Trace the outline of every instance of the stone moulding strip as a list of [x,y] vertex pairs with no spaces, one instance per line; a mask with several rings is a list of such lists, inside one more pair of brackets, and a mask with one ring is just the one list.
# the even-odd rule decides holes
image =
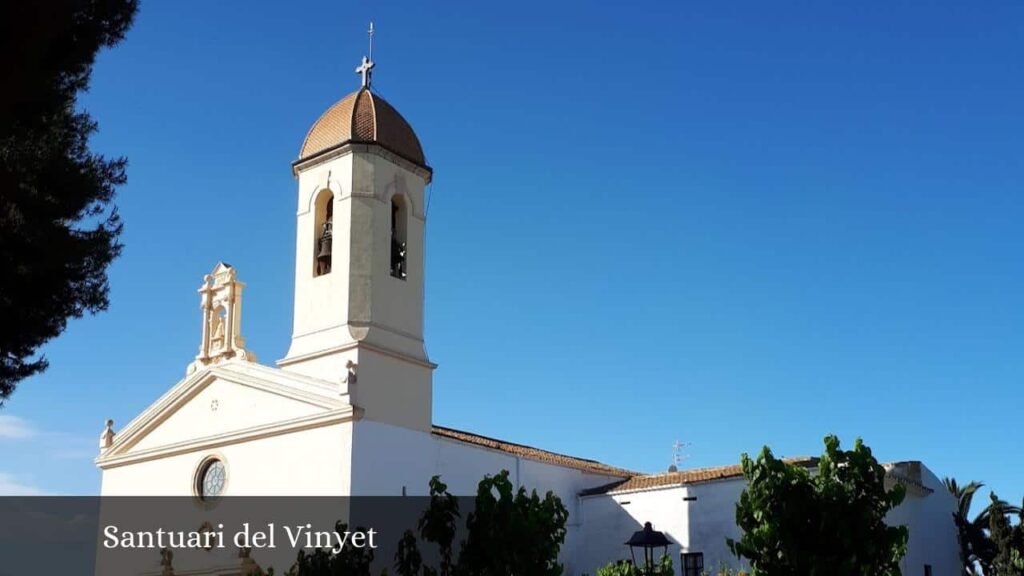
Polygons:
[[377,142],[365,142],[353,140],[347,140],[309,156],[295,161],[292,165],[293,175],[297,176],[299,172],[352,152],[369,152],[374,153],[401,166],[422,177],[427,183],[431,183],[433,171],[429,166],[423,166],[410,160],[404,156]]
[[227,445],[253,441],[265,438],[341,423],[359,420],[362,415],[362,410],[352,405],[320,414],[311,415],[223,434],[214,435],[121,455],[101,456],[95,460],[96,464],[104,469],[192,452],[211,449]]
[[291,374],[271,374],[267,378],[301,380],[303,385],[322,389],[320,394],[278,382],[263,380],[242,372],[219,366],[215,366],[197,372],[180,381],[146,410],[132,421],[116,435],[113,443],[96,461],[111,458],[129,448],[140,439],[142,435],[164,421],[174,406],[188,401],[217,379],[290,398],[329,410],[343,407],[346,403],[340,398],[332,398],[333,388],[310,382],[305,378],[291,378]]
[[360,341],[346,344],[340,346],[292,357],[286,357],[275,362],[278,367],[284,367],[320,357],[350,350],[356,348],[360,348],[387,356],[419,366],[431,369],[436,369],[438,365],[429,361],[425,361],[408,356]]

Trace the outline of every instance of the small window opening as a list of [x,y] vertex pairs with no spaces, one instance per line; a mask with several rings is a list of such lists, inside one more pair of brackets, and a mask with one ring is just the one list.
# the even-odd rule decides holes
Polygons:
[[695,552],[687,553],[681,553],[682,575],[685,576],[701,576],[704,572],[704,564],[703,553],[699,552]]
[[391,200],[391,260],[390,271],[392,276],[404,280],[407,276],[407,240],[406,236],[407,228],[407,212],[406,205],[398,196]]
[[317,220],[316,255],[314,276],[319,276],[331,273],[332,259],[333,217],[333,194],[327,194],[325,199],[317,203]]
[[208,501],[216,498],[222,495],[225,486],[226,476],[226,471],[223,462],[217,459],[210,459],[203,464],[196,479],[196,490],[197,494],[201,500]]

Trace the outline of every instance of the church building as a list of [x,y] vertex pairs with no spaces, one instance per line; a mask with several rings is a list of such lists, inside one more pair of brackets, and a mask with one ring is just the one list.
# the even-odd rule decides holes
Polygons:
[[[630,556],[624,542],[647,521],[668,536],[677,574],[694,575],[725,565],[743,566],[726,548],[725,538],[740,535],[732,518],[743,481],[738,465],[650,474],[437,425],[432,416],[433,364],[424,347],[425,190],[434,172],[410,123],[372,88],[373,62],[365,57],[358,70],[362,85],[326,110],[311,126],[291,167],[297,183],[293,323],[291,344],[285,356],[271,365],[262,363],[247,349],[243,329],[244,275],[229,264],[219,262],[199,285],[201,324],[198,353],[185,369],[185,377],[119,431],[107,420],[96,462],[102,472],[102,495],[185,496],[201,500],[223,495],[383,496],[426,495],[430,478],[439,474],[454,495],[473,495],[481,478],[506,469],[515,485],[557,494],[570,512],[562,558],[568,576],[593,575],[601,565]],[[891,520],[910,527],[910,549],[903,562],[904,575],[953,576],[960,572],[955,533],[951,517],[955,504],[934,474],[918,461],[888,464],[890,482],[906,485],[908,496]],[[795,460],[813,469],[814,459]]]

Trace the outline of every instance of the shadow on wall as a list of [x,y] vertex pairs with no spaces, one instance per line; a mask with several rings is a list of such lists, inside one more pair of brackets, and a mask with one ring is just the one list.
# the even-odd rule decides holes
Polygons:
[[726,537],[738,538],[741,532],[734,522],[735,504],[745,484],[741,478],[736,480],[683,486],[678,485],[662,489],[611,494],[582,495],[580,503],[583,531],[583,543],[578,553],[583,574],[596,574],[597,569],[609,563],[631,558],[629,547],[624,544],[634,532],[642,529],[645,522],[651,522],[655,530],[662,531],[671,542],[668,550],[676,575],[685,576],[706,572],[715,573],[723,567],[736,571],[745,568],[746,564],[732,554],[726,543]]

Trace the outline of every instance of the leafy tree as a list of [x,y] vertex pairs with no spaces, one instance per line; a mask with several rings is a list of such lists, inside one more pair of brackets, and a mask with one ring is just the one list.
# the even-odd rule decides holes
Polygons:
[[753,573],[761,576],[900,576],[899,561],[905,553],[908,536],[907,528],[889,526],[884,522],[885,515],[903,500],[906,491],[899,484],[889,491],[885,487],[885,470],[872,455],[870,450],[859,438],[850,452],[841,450],[838,438],[830,435],[824,439],[825,448],[816,473],[776,458],[766,446],[755,461],[746,454],[742,455],[742,470],[748,485],[742,493],[736,508],[736,521],[744,533],[738,541],[729,539],[728,544],[733,553],[749,560]]
[[441,557],[439,571],[427,566],[424,570],[425,576],[433,576],[438,573],[442,576],[450,576],[453,572],[452,550],[459,514],[457,498],[450,494],[447,490],[447,485],[440,481],[440,476],[434,476],[430,482],[430,505],[418,522],[420,533],[424,540],[438,546]]
[[943,481],[947,489],[957,500],[957,508],[953,515],[954,522],[957,529],[961,557],[965,575],[989,575],[996,574],[998,570],[992,566],[1000,552],[995,540],[994,535],[990,535],[994,524],[1001,527],[1005,520],[1004,515],[1020,515],[1022,511],[1020,507],[1013,506],[1002,500],[992,497],[992,502],[971,520],[970,512],[975,494],[983,487],[984,483],[972,482],[962,486],[954,479],[946,477]]
[[474,511],[467,516],[468,535],[461,548],[458,569],[459,574],[477,576],[508,576],[514,574],[529,574],[533,576],[560,576],[564,567],[557,561],[560,548],[565,541],[568,512],[558,497],[549,490],[542,500],[534,489],[529,494],[522,486],[515,492],[507,470],[493,476],[487,476],[479,483]]
[[418,523],[421,539],[439,547],[441,562],[439,570],[423,564],[415,536],[411,531],[407,531],[401,540],[395,560],[396,573],[400,576],[509,576],[515,574],[559,576],[564,570],[557,560],[559,551],[565,537],[568,512],[557,496],[549,492],[541,499],[534,490],[529,493],[522,487],[514,491],[507,470],[493,476],[487,476],[479,483],[473,511],[466,517],[466,538],[461,543],[457,560],[453,560],[452,553],[459,513],[457,500],[447,492],[447,487],[435,476],[431,482],[431,504]]
[[120,252],[121,222],[112,204],[115,188],[125,182],[125,159],[110,160],[88,150],[88,139],[98,126],[88,114],[75,108],[78,94],[87,89],[97,50],[120,43],[131,24],[137,9],[137,0],[49,0],[45,2],[9,1],[0,6],[0,32],[5,78],[0,107],[0,319],[0,405],[10,396],[18,382],[47,368],[47,361],[36,355],[39,347],[62,332],[68,319],[102,311],[108,306],[107,266]]
[[[990,494],[991,503],[988,508],[989,524],[989,532],[994,551],[994,555],[985,574],[989,576],[1024,576],[1024,512],[1020,508],[1008,506],[1004,501],[999,500],[995,494]],[[1010,515],[1014,513],[1018,515],[1017,525],[1011,524]]]
[[957,499],[957,507],[953,515],[954,523],[957,529],[960,557],[965,574],[972,575],[977,574],[979,569],[984,570],[989,565],[994,554],[994,549],[986,531],[989,526],[988,507],[980,513],[971,521],[970,517],[970,510],[973,504],[973,497],[985,484],[973,481],[963,486],[959,485],[955,479],[944,477],[943,482],[948,491]]

